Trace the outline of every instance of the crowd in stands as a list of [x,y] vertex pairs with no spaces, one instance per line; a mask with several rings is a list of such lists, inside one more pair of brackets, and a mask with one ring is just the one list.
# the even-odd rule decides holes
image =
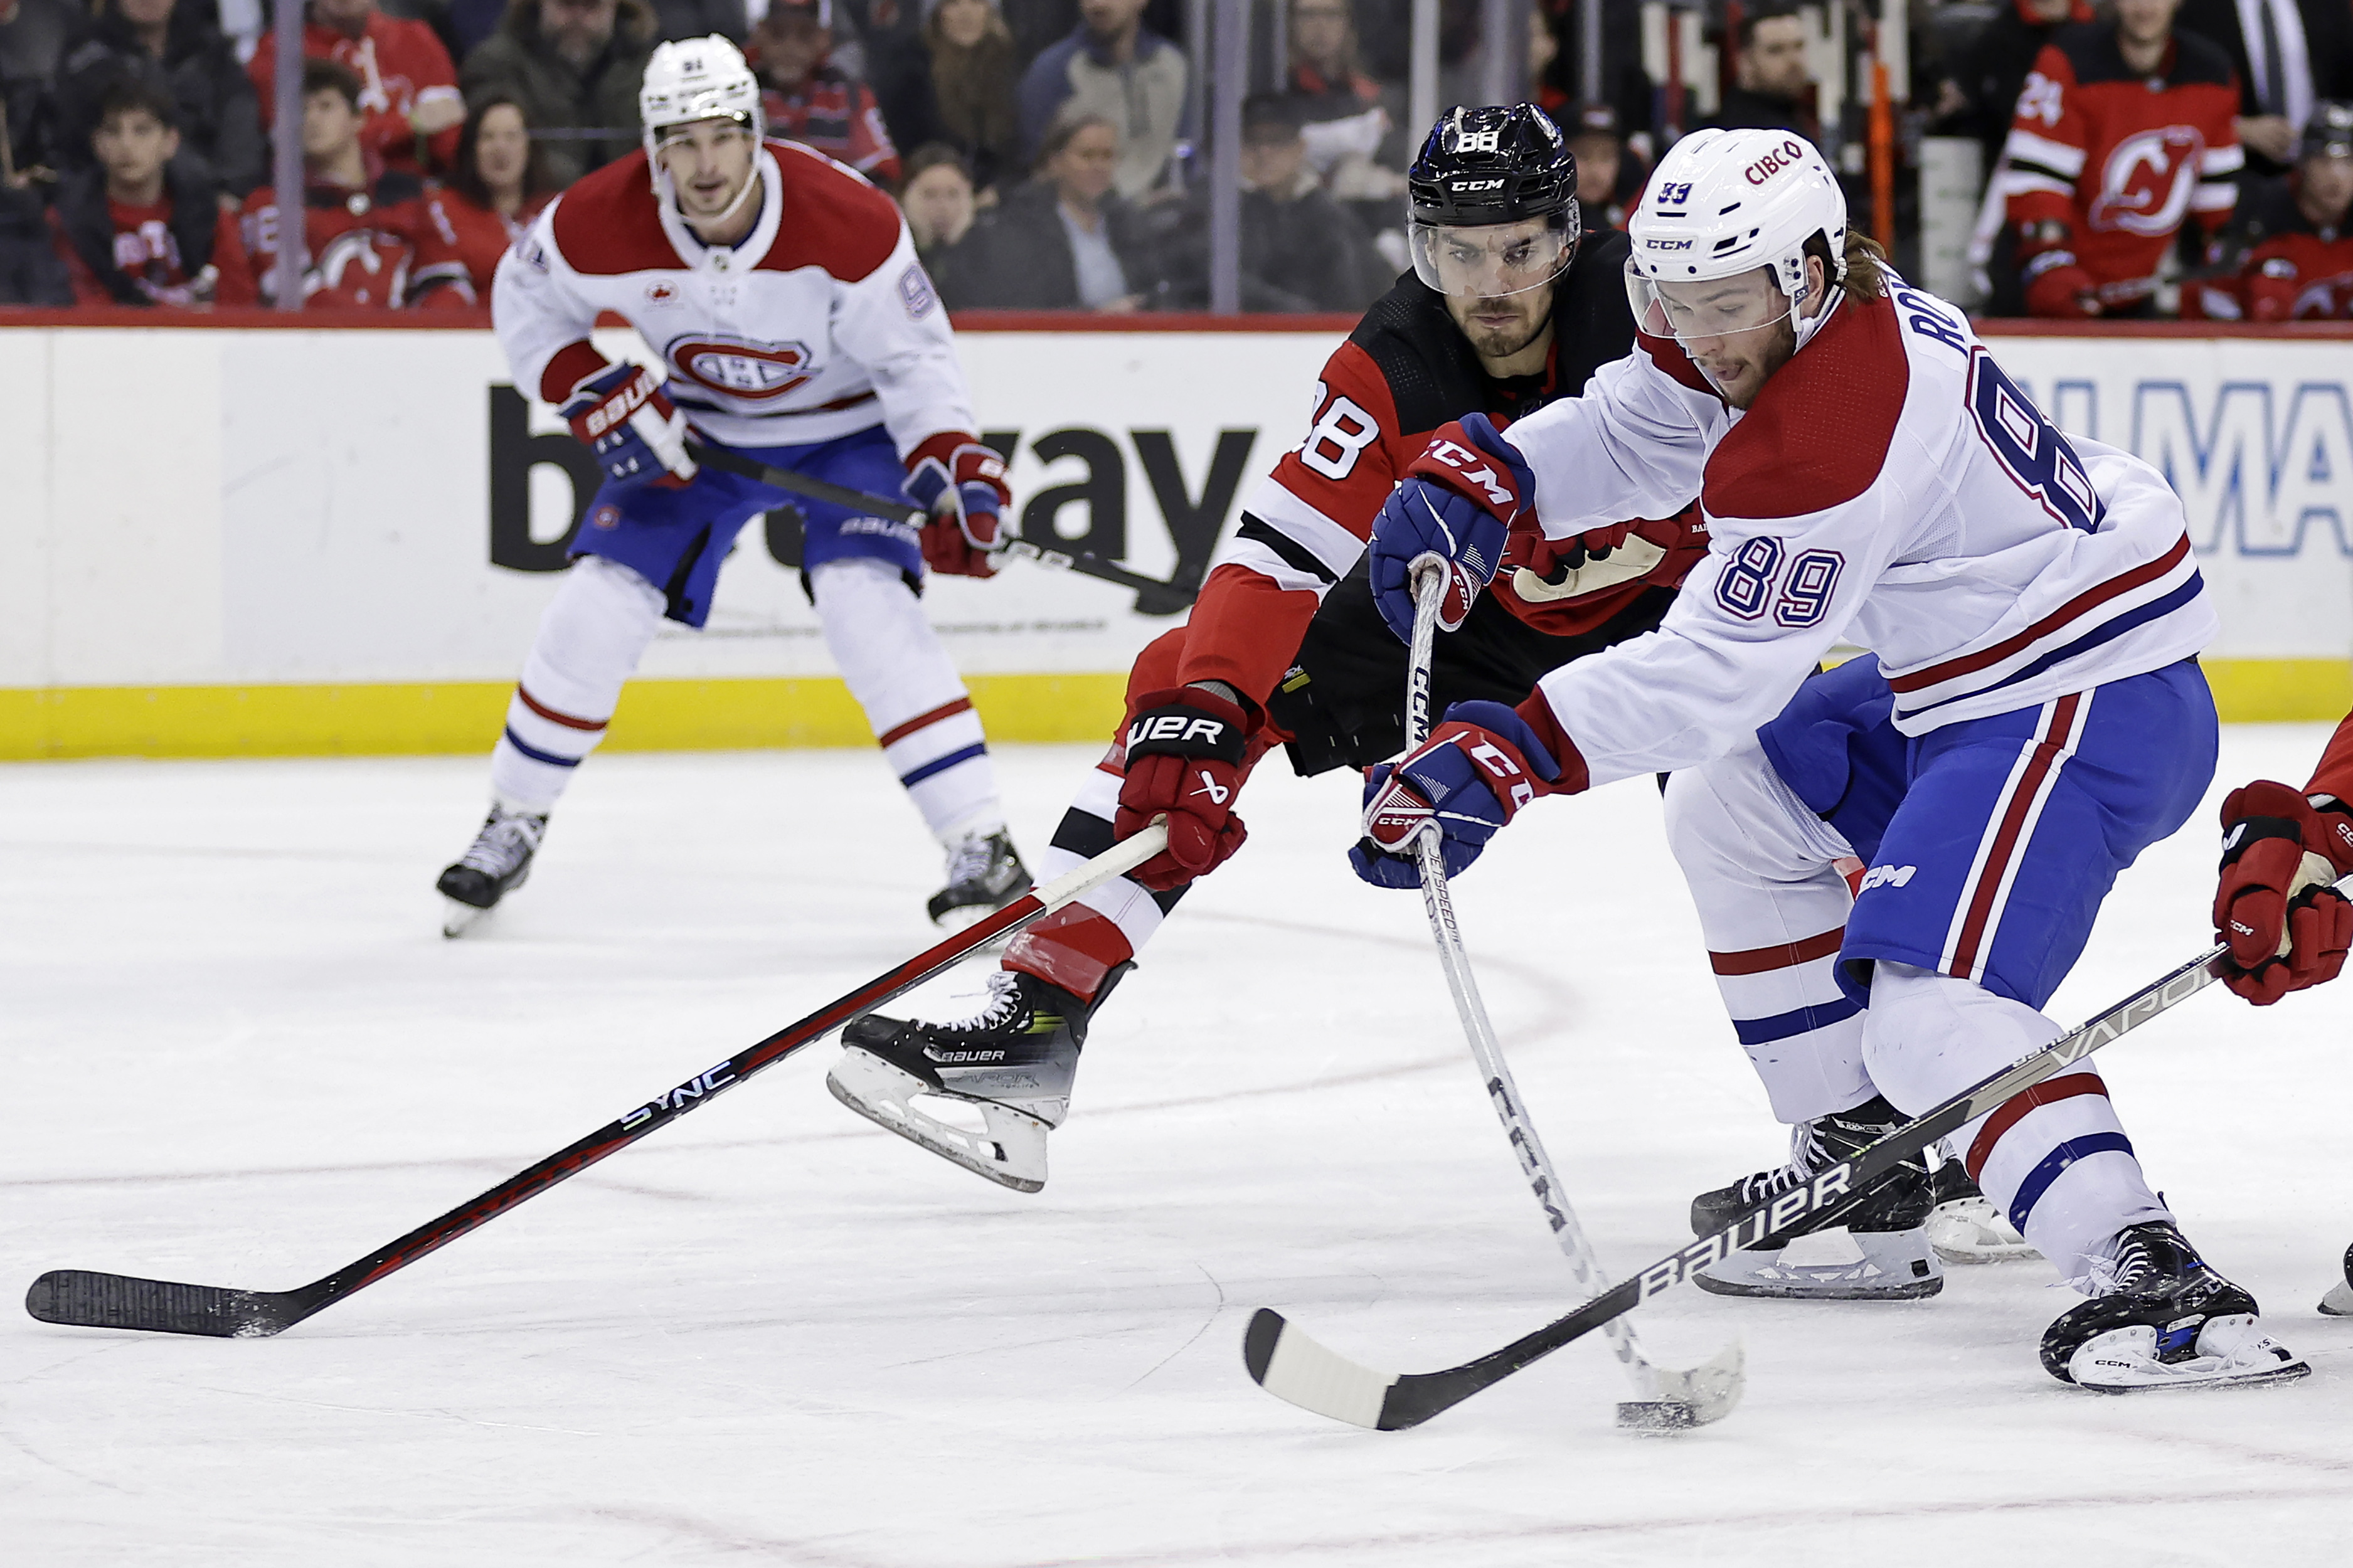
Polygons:
[[[648,54],[661,40],[719,32],[741,42],[761,76],[771,132],[811,143],[898,195],[941,296],[953,310],[1198,310],[1210,302],[1209,184],[1185,0],[306,0],[299,131],[305,189],[300,269],[305,303],[359,309],[471,309],[485,303],[498,257],[555,193],[638,147],[636,93]],[[2353,0],[1915,0],[1894,213],[1878,212],[1866,163],[1864,95],[1823,92],[1822,0],[1705,0],[1724,71],[1702,114],[1643,74],[1640,0],[1535,0],[1525,45],[1525,88],[1572,139],[1588,226],[1618,226],[1670,137],[1704,125],[1782,129],[1817,142],[1846,177],[1858,223],[1888,222],[1898,259],[1917,263],[1920,217],[1909,173],[1924,136],[1976,142],[1986,177],[1970,256],[1980,312],[2052,317],[2353,318]],[[285,229],[271,182],[275,51],[269,0],[0,0],[0,305],[273,303]],[[1257,0],[1264,19],[1240,129],[1242,309],[1349,313],[1371,302],[1404,269],[1404,172],[1419,139],[1406,109],[1410,0]],[[1442,98],[1474,102],[1483,45],[1480,0],[1440,0]],[[1601,6],[1603,100],[1577,101],[1580,3]]]

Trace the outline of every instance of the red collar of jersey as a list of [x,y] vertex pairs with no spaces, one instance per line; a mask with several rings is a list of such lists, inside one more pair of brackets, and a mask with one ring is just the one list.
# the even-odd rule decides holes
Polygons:
[[[2042,27],[2056,25],[2047,21],[2031,9],[2031,0],[2013,0],[2016,12],[2021,22],[2031,27]],[[2087,0],[2071,0],[2069,13],[2063,20],[2075,24],[2090,23],[2095,19],[2095,12]]]

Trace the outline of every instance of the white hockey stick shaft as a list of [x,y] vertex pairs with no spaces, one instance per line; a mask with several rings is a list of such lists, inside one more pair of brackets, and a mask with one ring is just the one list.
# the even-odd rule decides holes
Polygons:
[[[1451,906],[1439,826],[1433,819],[1416,844],[1426,911],[1458,1015],[1498,1116],[1559,1247],[1588,1300],[1611,1286],[1564,1194],[1551,1162],[1527,1116],[1472,973]],[[1406,722],[1408,752],[1421,745],[1430,731],[1430,676],[1437,616],[1447,582],[1443,570],[1426,567],[1416,578],[1417,611],[1409,655]],[[1604,1326],[1612,1346],[1641,1401],[1658,1402],[1664,1393],[1657,1368],[1645,1356],[1632,1324],[1620,1315]]]

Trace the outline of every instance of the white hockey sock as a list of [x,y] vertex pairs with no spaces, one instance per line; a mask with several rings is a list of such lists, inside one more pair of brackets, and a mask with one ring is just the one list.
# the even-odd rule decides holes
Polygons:
[[822,563],[810,573],[812,591],[829,649],[846,683],[860,704],[892,768],[942,844],[1003,827],[1005,822],[981,725],[955,668],[923,614],[920,602],[892,565],[869,557]]
[[601,742],[620,693],[659,623],[663,596],[633,570],[594,555],[575,563],[544,612],[491,760],[493,796],[511,808],[543,814],[553,808],[581,761]]
[[[2123,1226],[2171,1216],[2146,1179],[2096,1071],[2086,1062],[2055,1076],[1957,1131],[1951,1139],[1982,1189],[2067,1279],[2081,1279]],[[1906,1115],[1920,1114],[2065,1032],[2041,1012],[1968,982],[1884,960],[1876,965],[1864,1045],[1872,1079]]]
[[1796,800],[1753,740],[1723,758],[1672,774],[1665,795],[1666,831],[1697,907],[1716,982],[1735,1028],[1781,1121],[1793,1124],[1858,1105],[1875,1092],[1863,1063],[1862,1010],[1841,991],[1833,971],[1852,896],[1835,862],[1853,855],[1846,839]]

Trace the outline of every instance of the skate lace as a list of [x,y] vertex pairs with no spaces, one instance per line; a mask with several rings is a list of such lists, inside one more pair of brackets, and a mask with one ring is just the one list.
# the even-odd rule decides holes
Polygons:
[[458,863],[495,878],[504,878],[534,851],[543,830],[544,819],[494,810]]
[[988,991],[987,1002],[973,1016],[944,1025],[945,1028],[979,1033],[991,1032],[1015,1020],[1025,1007],[1018,979],[1012,972],[1000,969],[991,973],[987,981]]
[[970,883],[980,883],[987,879],[996,858],[993,836],[976,835],[958,841],[949,851],[945,879],[951,887]]
[[1817,1170],[1831,1163],[1812,1124],[1801,1123],[1792,1129],[1790,1162],[1786,1164],[1743,1178],[1738,1191],[1743,1204],[1754,1204],[1804,1184]]

